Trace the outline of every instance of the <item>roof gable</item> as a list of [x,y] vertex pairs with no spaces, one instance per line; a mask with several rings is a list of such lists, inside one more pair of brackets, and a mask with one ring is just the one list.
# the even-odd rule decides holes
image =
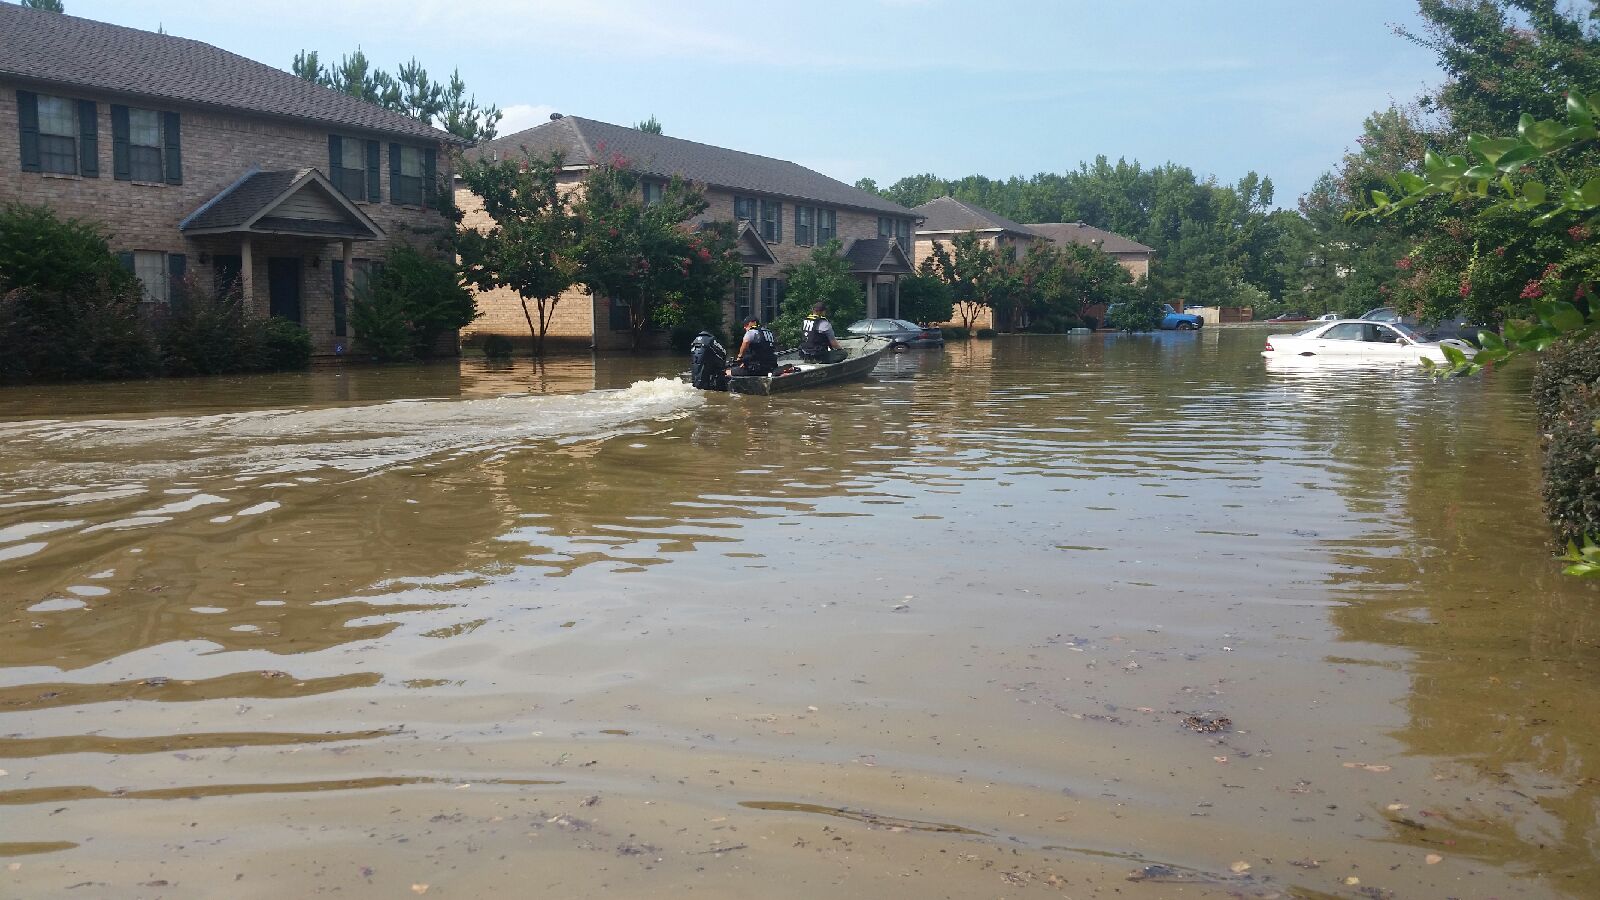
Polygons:
[[216,107],[416,139],[461,144],[462,140],[404,115],[301,79],[293,74],[198,41],[113,25],[73,16],[24,8],[12,3],[0,2],[0,74],[29,82],[109,92],[165,102]]
[[644,174],[670,178],[674,176],[720,188],[906,217],[914,215],[911,210],[792,162],[573,116],[567,116],[482,144],[468,156],[512,157],[526,151],[537,154],[560,151],[572,165],[582,165],[602,157],[619,156]]
[[918,227],[918,233],[929,232],[1002,231],[1030,237],[1035,236],[1029,228],[990,211],[947,196],[934,199],[914,208],[915,212],[924,218],[924,223]]
[[281,233],[328,238],[348,238],[358,240],[381,239],[385,233],[375,222],[340,192],[315,167],[295,170],[261,171],[253,169],[180,222],[179,230],[190,235],[248,232]]
[[910,274],[913,270],[910,260],[897,241],[889,238],[855,239],[845,253],[852,273],[893,274]]

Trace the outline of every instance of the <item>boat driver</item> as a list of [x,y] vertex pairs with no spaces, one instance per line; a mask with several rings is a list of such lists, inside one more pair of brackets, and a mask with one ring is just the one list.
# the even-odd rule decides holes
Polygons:
[[762,327],[759,319],[752,315],[744,320],[744,335],[734,362],[727,371],[728,376],[764,376],[773,374],[777,369],[776,339],[770,330]]
[[842,349],[835,337],[832,326],[827,317],[825,304],[818,302],[813,306],[811,314],[805,317],[802,323],[802,336],[800,352],[803,357],[823,362],[832,362],[837,360],[837,355]]

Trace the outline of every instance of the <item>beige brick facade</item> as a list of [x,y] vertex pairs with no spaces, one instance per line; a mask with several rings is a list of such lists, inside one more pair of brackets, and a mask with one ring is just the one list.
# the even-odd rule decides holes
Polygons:
[[[389,172],[391,143],[420,148],[430,146],[414,138],[402,138],[309,122],[186,106],[174,106],[89,91],[21,84],[0,79],[0,201],[48,205],[60,216],[104,223],[114,252],[149,251],[186,255],[188,275],[205,290],[213,287],[218,257],[240,254],[240,239],[233,235],[184,236],[178,223],[242,177],[253,165],[265,171],[312,167],[329,174],[329,134],[379,141],[383,202],[356,204],[387,233],[384,241],[355,243],[355,259],[379,259],[389,241],[431,239],[447,230],[450,222],[436,210],[392,204]],[[21,171],[17,90],[96,102],[99,177],[86,177]],[[352,346],[353,327],[343,336],[334,333],[333,262],[343,258],[340,241],[257,234],[252,239],[254,309],[265,316],[269,304],[268,259],[298,259],[301,320],[310,333],[316,354],[329,356]],[[110,106],[114,104],[180,114],[182,184],[125,182],[114,178]],[[440,178],[448,183],[449,153],[435,144]]]
[[[702,219],[728,221],[735,220],[735,196],[751,196],[782,202],[782,236],[766,244],[779,265],[755,268],[753,294],[759,304],[761,280],[782,277],[782,268],[807,261],[816,244],[796,244],[795,215],[796,206],[820,207],[835,210],[836,236],[846,250],[857,239],[878,238],[880,213],[839,207],[791,197],[710,187],[704,192],[709,205]],[[605,351],[630,349],[632,336],[627,330],[613,328],[608,300],[591,296],[586,289],[577,288],[567,291],[559,301],[546,341],[553,347],[588,348]],[[472,341],[488,334],[502,334],[522,344],[532,340],[518,295],[507,289],[478,293],[479,318],[466,332],[463,340]],[[464,215],[464,226],[487,228],[491,223],[478,197],[459,187],[455,198]],[[731,287],[724,303],[724,318],[729,324],[735,315],[734,291]],[[892,283],[891,276],[862,276],[863,284]],[[869,292],[868,315],[892,315],[892,310],[877,310]],[[912,223],[909,216],[902,218],[909,232]],[[753,277],[751,269],[746,268],[745,278]]]

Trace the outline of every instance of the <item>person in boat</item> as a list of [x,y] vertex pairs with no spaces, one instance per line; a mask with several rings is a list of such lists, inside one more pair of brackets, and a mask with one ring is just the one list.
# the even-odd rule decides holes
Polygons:
[[805,317],[802,323],[802,336],[800,352],[803,357],[820,362],[836,362],[842,357],[843,351],[835,336],[831,323],[828,319],[825,305],[819,302],[813,306],[811,314]]
[[778,369],[776,340],[772,332],[762,326],[758,317],[748,316],[744,323],[744,335],[734,362],[727,372],[728,376],[764,376],[773,374]]

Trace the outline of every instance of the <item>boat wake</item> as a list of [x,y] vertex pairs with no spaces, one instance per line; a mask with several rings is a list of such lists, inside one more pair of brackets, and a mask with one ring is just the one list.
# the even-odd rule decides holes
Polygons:
[[681,382],[661,377],[618,390],[559,395],[518,395],[479,399],[402,400],[370,405],[127,419],[39,420],[0,424],[0,508],[35,504],[43,492],[110,490],[115,483],[229,476],[241,480],[322,472],[373,473],[438,456],[503,452],[536,442],[588,440],[636,428],[641,423],[680,415],[705,402],[700,392]]

